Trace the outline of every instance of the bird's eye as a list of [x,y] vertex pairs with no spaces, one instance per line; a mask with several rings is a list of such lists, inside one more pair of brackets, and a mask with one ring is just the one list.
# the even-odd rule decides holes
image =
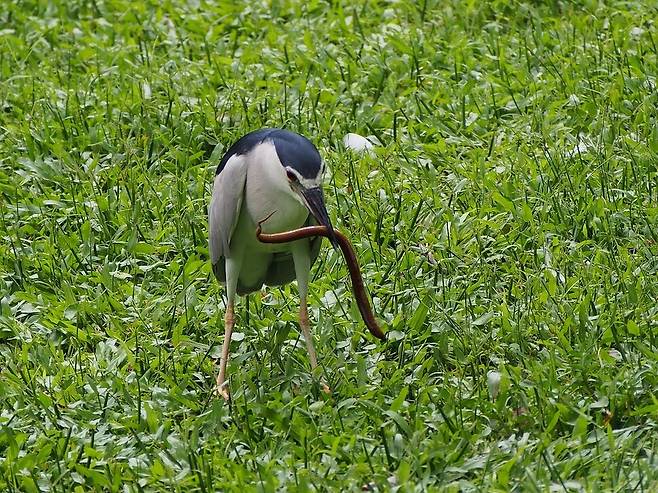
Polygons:
[[288,179],[292,182],[297,182],[298,180],[297,176],[291,171],[290,170],[286,170],[286,172]]

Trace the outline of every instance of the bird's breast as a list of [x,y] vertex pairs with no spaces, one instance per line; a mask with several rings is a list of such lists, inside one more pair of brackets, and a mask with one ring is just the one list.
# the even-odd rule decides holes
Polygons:
[[286,231],[300,227],[304,224],[309,213],[308,209],[290,192],[280,190],[276,188],[254,184],[252,180],[247,180],[246,189],[245,205],[254,224],[268,218],[262,225],[262,231],[266,233],[274,233]]

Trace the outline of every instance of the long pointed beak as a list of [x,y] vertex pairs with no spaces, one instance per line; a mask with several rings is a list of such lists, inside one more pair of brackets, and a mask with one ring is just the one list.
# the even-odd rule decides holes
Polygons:
[[329,232],[329,239],[334,249],[338,249],[338,243],[327,211],[324,202],[323,191],[318,187],[301,190],[301,193],[311,214],[315,217],[319,224],[327,227]]

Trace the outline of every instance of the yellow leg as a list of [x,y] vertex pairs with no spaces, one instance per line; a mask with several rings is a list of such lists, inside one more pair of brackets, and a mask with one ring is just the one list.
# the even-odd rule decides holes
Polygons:
[[299,316],[300,325],[304,336],[310,361],[312,371],[314,372],[318,365],[317,362],[317,358],[313,343],[312,338],[310,331],[310,325],[308,315],[306,300],[302,298],[301,302]]
[[227,401],[231,398],[227,388],[226,375],[227,362],[228,362],[231,337],[235,321],[234,316],[234,308],[232,303],[228,303],[225,314],[225,333],[220,363],[220,370],[216,380],[216,387],[215,392]]
[[[310,269],[311,264],[309,251],[310,247],[308,240],[300,240],[292,243],[291,245],[300,299],[300,305],[299,320],[306,344],[312,371],[314,374],[318,364],[311,334],[307,308],[307,301],[308,285]],[[321,379],[321,383],[324,392],[329,393],[331,392],[328,386]]]

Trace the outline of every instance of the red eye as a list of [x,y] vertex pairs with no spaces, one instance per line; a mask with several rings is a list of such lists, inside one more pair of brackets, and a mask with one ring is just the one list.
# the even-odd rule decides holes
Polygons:
[[297,182],[298,180],[297,176],[291,171],[290,170],[286,170],[287,175],[288,179],[292,182]]

